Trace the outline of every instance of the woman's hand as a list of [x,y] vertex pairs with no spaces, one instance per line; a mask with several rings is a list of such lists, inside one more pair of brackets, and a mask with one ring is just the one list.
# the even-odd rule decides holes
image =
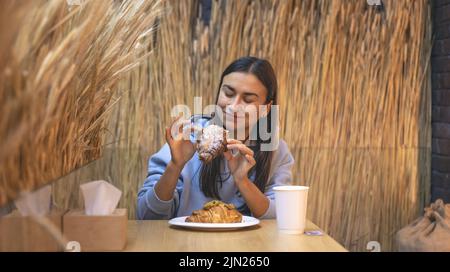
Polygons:
[[[171,152],[171,161],[176,167],[183,168],[186,163],[191,159],[196,150],[194,144],[190,140],[188,136],[185,132],[193,130],[189,120],[187,120],[177,123],[180,118],[181,117],[177,117],[172,123],[170,127],[166,127],[166,131],[165,136]],[[175,136],[171,133],[173,130],[176,123],[179,127],[178,132]]]
[[[228,165],[238,189],[254,217],[260,217],[264,215],[269,207],[270,202],[267,196],[262,192],[258,188],[248,177],[248,171],[256,164],[256,160],[254,158],[254,152],[240,141],[232,139],[227,139],[228,143],[227,147],[229,150],[223,154],[228,161]],[[239,150],[238,154],[234,156],[231,154],[231,150]]]
[[[256,164],[256,160],[254,158],[254,152],[240,141],[233,139],[227,139],[227,147],[229,150],[224,153],[224,155],[228,162],[229,168],[233,176],[235,182],[238,183],[246,179],[248,175],[248,171]],[[230,149],[240,151],[237,155],[233,156]]]

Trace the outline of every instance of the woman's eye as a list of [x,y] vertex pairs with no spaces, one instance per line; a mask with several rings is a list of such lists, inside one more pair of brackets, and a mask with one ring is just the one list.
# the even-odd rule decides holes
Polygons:
[[248,104],[250,104],[256,102],[256,99],[252,98],[244,98],[244,102]]
[[227,97],[231,97],[234,96],[234,92],[233,92],[230,90],[224,90],[224,92]]

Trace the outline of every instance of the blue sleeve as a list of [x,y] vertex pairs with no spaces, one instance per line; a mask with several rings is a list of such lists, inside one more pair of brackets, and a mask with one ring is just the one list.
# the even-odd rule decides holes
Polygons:
[[169,219],[175,216],[179,206],[179,200],[182,192],[183,184],[182,176],[180,176],[172,199],[167,201],[160,200],[153,189],[155,185],[163,174],[171,158],[170,149],[167,143],[161,148],[161,150],[149,158],[148,167],[148,174],[141,189],[139,190],[137,200],[137,217],[139,220],[146,219]]
[[280,141],[278,153],[275,159],[274,163],[273,174],[270,178],[266,186],[265,190],[265,194],[269,200],[269,206],[266,212],[259,219],[272,219],[276,217],[275,194],[273,189],[275,186],[288,185],[292,185],[292,173],[291,169],[294,163],[294,159],[288,148],[286,143],[284,141]]

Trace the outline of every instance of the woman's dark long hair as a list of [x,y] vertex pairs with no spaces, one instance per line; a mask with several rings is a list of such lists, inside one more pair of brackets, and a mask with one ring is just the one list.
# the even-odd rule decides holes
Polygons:
[[[234,72],[241,72],[253,74],[265,86],[267,93],[265,104],[272,102],[272,106],[277,104],[277,89],[278,87],[275,73],[270,63],[266,60],[253,57],[244,57],[236,60],[225,69],[221,76],[215,104],[217,105],[223,79],[227,75]],[[200,188],[205,195],[212,198],[219,199],[218,186],[222,186],[222,184],[228,177],[224,178],[220,172],[220,165],[224,155],[217,157],[208,164],[203,163],[200,175]],[[249,177],[256,172],[254,183],[263,194],[268,181],[270,168],[272,159],[272,151],[261,151],[260,144],[270,142],[271,139],[265,141],[261,140],[259,134],[260,118],[256,124],[257,134],[257,146],[255,152],[256,165],[249,171]],[[268,114],[267,117],[262,117],[267,119],[267,130],[271,133],[271,114]]]

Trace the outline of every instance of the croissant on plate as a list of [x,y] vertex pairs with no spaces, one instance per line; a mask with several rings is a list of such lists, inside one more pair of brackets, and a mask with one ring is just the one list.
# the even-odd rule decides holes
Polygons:
[[191,216],[187,217],[185,221],[187,222],[204,223],[240,223],[242,220],[242,214],[237,210],[233,204],[227,204],[218,200],[214,200],[209,202],[204,205],[203,209],[193,211]]

